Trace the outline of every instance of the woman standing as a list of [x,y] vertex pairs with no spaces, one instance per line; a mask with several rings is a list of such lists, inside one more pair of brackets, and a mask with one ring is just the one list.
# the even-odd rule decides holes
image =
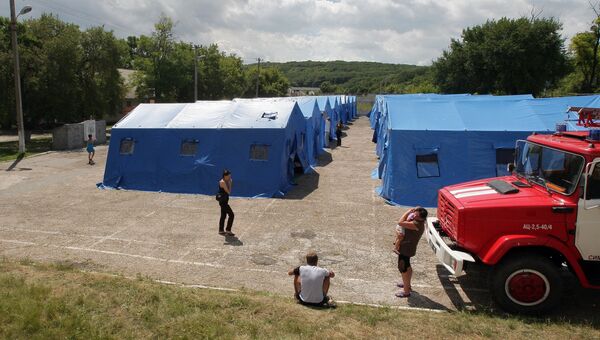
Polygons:
[[[231,174],[229,170],[224,170],[223,173],[222,178],[219,182],[219,190],[217,195],[219,203],[221,210],[221,214],[219,224],[219,234],[221,235],[232,236],[236,235],[231,231],[234,218],[234,214],[231,208],[228,203],[232,187],[232,181]],[[227,227],[224,231],[225,220],[228,215]]]
[[413,271],[410,263],[410,259],[415,256],[418,243],[424,231],[428,213],[427,210],[421,207],[415,207],[405,212],[397,224],[404,229],[404,237],[400,245],[398,257],[398,269],[400,272],[402,281],[396,285],[403,289],[394,295],[400,298],[408,298],[411,294],[411,282]]

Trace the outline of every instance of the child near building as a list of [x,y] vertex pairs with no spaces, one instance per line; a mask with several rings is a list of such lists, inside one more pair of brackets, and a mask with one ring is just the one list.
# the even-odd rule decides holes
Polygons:
[[95,163],[93,160],[94,154],[95,156],[94,142],[92,138],[92,134],[89,134],[88,136],[87,145],[86,149],[88,153],[88,164],[90,165],[94,165]]

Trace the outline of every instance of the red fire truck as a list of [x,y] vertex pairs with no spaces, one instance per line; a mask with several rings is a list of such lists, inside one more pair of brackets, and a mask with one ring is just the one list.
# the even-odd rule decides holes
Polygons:
[[[568,270],[574,274],[584,288],[600,289],[600,131],[589,125],[590,110],[585,111],[583,125],[592,129],[585,132],[560,132],[550,135],[533,134],[524,141],[518,141],[511,176],[480,180],[445,187],[439,191],[437,217],[429,218],[426,233],[430,245],[445,268],[457,277],[464,274],[463,268],[471,263],[478,263],[490,267],[489,289],[495,300],[505,311],[530,314],[548,311],[559,304],[564,284],[562,273]],[[592,112],[592,118],[600,117],[599,110]]]

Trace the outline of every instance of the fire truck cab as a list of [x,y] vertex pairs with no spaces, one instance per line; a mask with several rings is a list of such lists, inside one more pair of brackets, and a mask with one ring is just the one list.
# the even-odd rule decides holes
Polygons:
[[571,132],[561,131],[551,135],[532,134],[524,141],[517,141],[512,175],[463,183],[442,188],[439,192],[437,217],[429,218],[426,233],[429,243],[439,260],[449,272],[457,276],[465,274],[463,270],[468,263],[476,262],[490,267],[489,289],[495,301],[506,311],[531,314],[548,311],[559,304],[564,284],[561,273],[568,269],[576,276],[582,287],[600,289],[600,130],[594,128],[585,132]]

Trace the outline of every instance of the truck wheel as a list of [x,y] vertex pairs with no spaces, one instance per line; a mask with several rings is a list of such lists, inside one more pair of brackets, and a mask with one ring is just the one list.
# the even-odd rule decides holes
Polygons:
[[506,311],[514,313],[529,314],[546,312],[558,304],[562,293],[563,285],[558,268],[547,258],[537,255],[528,255],[524,256],[507,258],[495,267],[491,277],[490,288],[495,301]]

